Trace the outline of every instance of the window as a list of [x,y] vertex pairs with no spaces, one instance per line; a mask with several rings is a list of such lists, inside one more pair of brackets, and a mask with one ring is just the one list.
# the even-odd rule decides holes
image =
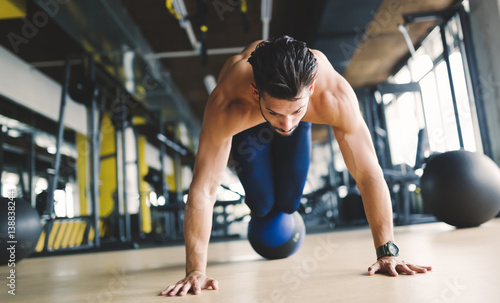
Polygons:
[[[382,97],[386,106],[386,113],[389,140],[393,165],[403,164],[414,165],[419,131],[424,128],[428,137],[428,148],[427,155],[433,152],[444,152],[462,148],[472,151],[482,151],[482,146],[474,99],[471,93],[464,45],[460,19],[458,14],[453,17],[442,27],[437,27],[428,35],[414,55],[402,69],[389,79],[390,83],[401,84],[413,82],[418,82],[421,92],[410,92],[395,94],[387,94]],[[449,53],[449,60],[450,72],[445,57],[442,32],[445,36]],[[453,86],[453,93],[450,84],[450,73]]]

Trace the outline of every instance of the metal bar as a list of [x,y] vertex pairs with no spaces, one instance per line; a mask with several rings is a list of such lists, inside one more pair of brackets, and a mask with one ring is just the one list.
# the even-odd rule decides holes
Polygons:
[[246,47],[233,47],[229,48],[225,48],[213,49],[208,49],[207,52],[208,55],[222,55],[227,54],[240,53]]
[[144,238],[144,233],[142,229],[142,215],[143,211],[142,198],[144,194],[146,194],[141,191],[141,172],[139,162],[140,161],[139,156],[141,153],[139,143],[139,136],[136,127],[132,126],[133,133],[136,141],[135,148],[136,146],[136,159],[135,163],[137,170],[137,183],[139,202],[138,214],[137,215],[138,221],[137,219],[138,225],[138,232],[139,238]]
[[[162,189],[162,193],[161,193],[165,199],[167,205],[169,203],[168,190],[168,185],[166,181],[165,180],[165,162],[166,148],[165,144],[160,144],[160,159],[161,175],[160,177]],[[161,113],[160,112],[159,119],[159,135],[160,135],[166,138],[164,134],[164,124]]]
[[[160,177],[162,189],[162,194],[165,200],[165,205],[171,204],[172,202],[170,198],[168,188],[168,184],[165,179],[166,172],[165,170],[165,166],[166,144],[160,144],[160,167],[161,165]],[[164,228],[164,238],[175,238],[175,228],[172,227],[172,216],[173,216],[171,212],[163,211]],[[162,114],[160,112],[158,120],[159,132],[158,136],[161,136],[166,138],[164,134],[164,123]]]
[[380,139],[380,134],[377,132],[380,127],[380,118],[378,114],[377,101],[374,90],[370,90],[368,102],[369,102],[369,112],[366,113],[372,117],[372,127],[373,125],[372,133],[374,145],[379,162],[381,164],[382,168],[386,168],[385,163],[385,159],[382,148],[378,143]]
[[3,125],[0,124],[0,196],[2,192],[2,185],[1,178],[3,174],[4,164],[4,144],[5,134],[3,130]]
[[104,112],[106,109],[107,90],[101,90],[101,101],[99,105],[99,112],[97,129],[98,131],[98,135],[99,145],[101,141],[102,131],[102,123],[104,116]]
[[338,186],[336,177],[335,158],[335,153],[333,143],[334,145],[335,138],[332,126],[327,126],[328,131],[329,151],[331,156],[331,160],[328,166],[329,186],[331,186],[333,194],[333,199],[335,200],[330,200],[330,205],[332,213],[332,217],[334,221],[333,223],[339,224],[339,220],[338,213],[338,208],[336,211],[335,207],[339,208],[338,207],[339,198],[338,193]]
[[466,67],[468,68],[470,81],[474,98],[477,116],[477,121],[479,126],[483,149],[483,153],[493,159],[493,154],[491,145],[489,128],[487,122],[486,112],[484,104],[485,102],[483,92],[480,81],[480,75],[478,67],[477,58],[475,51],[475,47],[471,28],[470,17],[463,6],[458,9],[462,29],[466,60],[467,62]]
[[68,93],[68,89],[70,80],[71,70],[71,59],[68,57],[66,60],[66,65],[64,83],[61,94],[60,106],[59,111],[58,128],[56,140],[56,151],[54,163],[54,174],[51,179],[49,186],[47,197],[47,212],[49,217],[52,217],[54,209],[54,191],[56,190],[58,181],[61,161],[61,152],[60,148],[62,143],[64,131],[64,119]]
[[49,236],[52,230],[54,220],[48,220],[44,226],[43,229],[45,229],[46,234],[45,235],[43,250],[43,252],[47,252],[49,251],[48,246],[50,237]]
[[217,85],[217,81],[213,75],[211,74],[207,74],[204,78],[204,84],[208,94],[209,95],[211,94]]
[[[99,135],[100,131],[96,126],[97,97],[98,91],[95,87],[93,94],[90,108],[87,106],[88,128],[88,136],[90,136],[91,146],[90,172],[92,176],[90,180],[90,194],[92,209],[93,224],[95,232],[94,241],[94,246],[98,248],[100,247],[100,236],[99,219],[100,219],[98,190],[99,170],[99,154],[100,156]],[[95,83],[95,62],[92,56],[90,59],[90,77],[92,82]]]
[[229,187],[223,184],[219,185],[226,190],[227,190],[238,195],[242,198],[246,197],[245,196],[245,195],[238,192],[234,190],[233,190]]
[[99,143],[97,139],[98,135],[96,129],[95,123],[96,101],[94,95],[91,105],[89,117],[90,123],[89,129],[91,129],[90,135],[91,139],[91,170],[92,177],[90,181],[90,192],[95,234],[94,244],[96,247],[100,247],[100,242],[99,219],[100,218],[99,211],[98,190],[99,170],[98,172],[99,152]]
[[157,138],[163,143],[171,148],[178,153],[184,156],[186,156],[188,152],[186,152],[188,151],[173,141],[167,138],[164,134],[160,133],[158,135],[157,133]]
[[[67,61],[65,60],[56,60],[52,61],[47,61],[33,62],[28,64],[30,65],[37,68],[52,67],[60,67],[65,66],[65,65]],[[72,59],[71,62],[72,65],[82,64],[83,62],[83,60],[79,59]]]
[[415,55],[415,48],[412,41],[407,28],[403,25],[399,24],[398,27],[399,30],[402,34],[412,57]]
[[118,219],[118,236],[121,241],[125,238],[124,231],[124,223],[122,213],[124,212],[123,207],[124,199],[123,195],[124,191],[123,184],[124,186],[123,177],[123,167],[122,146],[121,142],[122,138],[121,133],[122,131],[120,126],[117,126],[115,133],[116,162],[116,183],[116,209],[115,213]]
[[453,105],[455,117],[457,129],[460,148],[463,149],[464,147],[463,137],[460,122],[456,97],[450,62],[449,57],[449,47],[447,42],[446,33],[446,29],[445,25],[440,25],[440,29],[443,47],[443,53],[445,62],[447,67],[450,89]]
[[402,223],[406,225],[410,223],[410,216],[411,214],[410,209],[410,205],[411,201],[410,192],[408,187],[410,183],[402,181],[400,184],[401,194],[402,199],[403,203],[403,218]]
[[[407,87],[408,91],[414,92],[413,97],[415,103],[420,103],[424,125],[424,127],[427,127],[427,123],[426,119],[424,102],[422,97],[421,88],[419,82],[415,82],[415,77],[413,69],[411,64],[407,64],[408,70],[409,70],[411,83],[415,83],[416,87],[413,88]],[[415,53],[415,49],[410,37],[407,26],[402,25],[398,25],[398,28],[403,35],[408,48],[410,52],[411,58],[414,59]],[[438,62],[440,62],[442,55],[435,59],[432,65],[436,66]],[[415,92],[419,93],[418,101]],[[425,76],[434,70],[432,68]],[[383,94],[385,92],[380,92]],[[417,20],[412,20],[415,21]]]
[[[176,201],[175,200],[176,205],[180,205],[183,201],[182,175],[182,171],[181,154],[179,153],[175,153],[174,156],[175,183]],[[174,213],[175,216],[174,220],[177,226],[176,225],[175,232],[176,230],[175,239],[179,235],[183,235],[183,226],[182,222],[178,208],[177,207]],[[178,136],[178,124],[175,124],[174,130],[173,132],[176,140]]]
[[270,22],[272,18],[272,0],[262,0],[261,3],[261,20],[263,25],[262,28],[262,39],[264,40],[268,40],[269,38],[269,30]]
[[118,95],[119,101],[119,108],[117,108],[114,114],[115,125],[116,129],[115,134],[116,160],[116,169],[117,185],[116,189],[117,197],[117,210],[119,226],[119,239],[123,242],[128,242],[130,238],[130,218],[127,205],[127,188],[126,184],[127,180],[126,167],[126,135],[125,133],[127,121],[127,112],[125,101],[125,95],[120,92]]
[[125,242],[129,242],[131,239],[131,237],[130,214],[128,210],[128,201],[127,196],[128,198],[127,189],[128,189],[127,182],[127,151],[126,144],[127,140],[126,135],[126,126],[125,121],[122,123],[121,140],[122,151],[121,155],[122,157],[121,162],[123,163],[122,167],[123,171],[123,180],[122,178],[123,186],[123,202],[124,218],[125,238]]
[[21,188],[21,192],[23,197],[24,197],[27,195],[25,183],[24,172],[24,168],[22,164],[20,162],[17,166],[17,170],[19,177],[19,184]]
[[[195,50],[188,50],[186,51],[164,52],[146,55],[145,56],[146,59],[158,59],[177,58],[186,57],[199,56],[201,51]],[[207,55],[216,55],[235,54],[240,53],[245,47],[229,47],[231,48],[207,49]]]
[[417,22],[423,22],[434,21],[438,22],[448,18],[448,16],[454,11],[450,10],[440,10],[438,11],[432,11],[413,13],[403,14],[403,18],[405,22],[405,24]]
[[180,203],[183,202],[183,198],[182,181],[181,177],[182,171],[182,167],[180,155],[177,153],[175,153],[174,158],[174,163],[175,169],[174,167],[175,174],[176,194],[176,203]]
[[379,124],[379,129],[381,129],[384,134],[385,135],[381,136],[384,144],[383,150],[384,152],[384,156],[385,164],[384,168],[388,168],[391,169],[393,168],[392,161],[392,156],[390,148],[390,144],[389,140],[387,123],[386,116],[385,106],[384,102],[380,102],[377,106],[380,125]]
[[26,168],[28,172],[28,176],[27,193],[29,197],[28,202],[33,206],[31,207],[36,207],[35,194],[33,183],[33,180],[35,176],[35,148],[34,137],[32,133],[26,135],[25,139],[28,146],[28,150],[26,162]]
[[200,42],[198,42],[191,23],[189,19],[185,18],[188,16],[187,10],[186,8],[183,0],[174,0],[173,4],[176,10],[182,17],[179,21],[182,28],[184,28],[188,36],[190,42],[194,50],[199,50],[200,46]]
[[382,95],[391,93],[392,94],[397,94],[409,92],[419,92],[421,91],[419,82],[413,82],[401,84],[397,84],[389,83],[385,83],[377,85],[377,89]]
[[[364,111],[364,118],[369,129],[372,139],[373,142],[375,142],[375,138],[374,123],[372,115],[371,104],[371,97],[369,97],[370,93],[366,91],[369,89],[365,89],[360,93],[364,94],[362,95],[363,99],[359,98],[361,101],[362,99],[362,104]],[[373,94],[375,93],[374,91]]]
[[90,126],[92,130],[90,134],[91,138],[91,171],[92,177],[90,181],[90,191],[92,207],[93,221],[95,233],[95,237],[94,242],[95,247],[100,247],[100,236],[99,223],[100,217],[98,189],[99,171],[99,158],[100,150],[99,145],[98,136],[95,123],[96,101],[94,95],[91,105],[90,112]]
[[183,51],[165,52],[147,55],[144,57],[147,59],[156,59],[175,58],[188,57],[197,56],[201,53],[195,50],[186,50],[188,51]]

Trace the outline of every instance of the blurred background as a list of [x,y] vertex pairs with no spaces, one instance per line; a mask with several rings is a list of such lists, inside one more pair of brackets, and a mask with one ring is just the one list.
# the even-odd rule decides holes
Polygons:
[[[34,255],[41,255],[98,249],[141,247],[162,244],[177,244],[183,241],[183,211],[191,178],[205,104],[225,61],[256,40],[289,35],[324,53],[337,71],[345,77],[355,90],[391,194],[395,224],[404,225],[435,221],[422,204],[419,182],[426,160],[434,154],[459,149],[483,153],[500,164],[500,67],[496,55],[500,40],[496,29],[500,28],[500,5],[497,0],[471,1],[441,0],[320,0],[316,1],[280,0],[147,0],[0,0],[0,151],[1,195],[6,198],[11,194],[30,203],[39,213],[44,227]],[[313,156],[300,210],[309,232],[367,226],[359,192],[345,165],[330,127],[316,124],[313,128]],[[222,240],[245,237],[249,211],[244,202],[245,192],[229,165],[214,208],[212,240]]]

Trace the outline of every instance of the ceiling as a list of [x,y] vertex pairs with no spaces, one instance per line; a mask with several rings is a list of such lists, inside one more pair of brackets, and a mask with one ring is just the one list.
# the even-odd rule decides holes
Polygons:
[[[403,15],[424,12],[442,11],[451,7],[462,1],[458,0],[391,0],[383,2],[363,36],[361,42],[354,53],[348,66],[344,72],[344,76],[350,83],[353,87],[364,87],[374,85],[385,81],[389,76],[395,72],[394,68],[398,66],[401,60],[406,60],[409,56],[409,51],[402,34],[398,29],[398,24],[404,24]],[[436,24],[436,21],[427,21],[408,24],[407,29],[414,45],[418,46]]]
[[[61,63],[69,53],[90,52],[101,52],[98,62],[106,66],[106,59],[110,62],[123,62],[124,52],[131,50],[142,64],[137,70],[136,81],[140,76],[143,83],[148,73],[165,75],[169,82],[159,81],[163,90],[136,92],[132,94],[145,104],[146,108],[168,112],[165,108],[177,108],[169,117],[178,116],[185,120],[201,121],[208,93],[203,81],[206,75],[217,76],[224,63],[233,53],[210,55],[204,65],[199,55],[172,58],[173,52],[192,51],[192,46],[185,31],[174,16],[170,14],[165,5],[165,0],[75,0],[59,7],[57,13],[26,43],[22,43],[14,47],[9,33],[22,33],[23,26],[43,9],[48,10],[42,5],[48,1],[27,0],[27,19],[14,19],[0,20],[0,44],[7,48],[57,81],[63,82],[64,69]],[[302,1],[298,0],[274,0],[269,31],[271,37],[287,34],[305,42],[311,47],[323,51],[337,70],[356,88],[372,85],[385,81],[397,65],[408,56],[408,49],[397,27],[398,23],[403,23],[402,14],[445,9],[455,4],[459,0],[353,0],[349,1],[333,0]],[[197,40],[201,39],[200,24],[206,11],[206,44],[208,49],[241,48],[258,39],[262,39],[261,1],[247,0],[247,17],[249,28],[245,31],[238,0],[184,0]],[[430,22],[409,25],[410,36],[417,46],[435,24]],[[106,70],[117,77],[123,77],[121,69],[114,70],[108,65]],[[150,66],[154,57],[155,68]]]
[[[355,28],[366,29],[382,0],[353,0],[349,1],[327,0],[308,1],[292,0],[274,0],[269,31],[269,36],[274,37],[287,34],[297,39],[307,42],[309,46],[323,51],[331,61],[335,68],[341,72],[346,68],[352,53],[342,53],[340,45],[346,41],[355,49],[358,42],[352,39],[358,34]],[[211,2],[207,17],[208,32],[206,37],[207,49],[213,49],[243,47],[256,40],[263,39],[261,16],[261,1],[248,1],[247,17],[250,29],[246,32],[243,27],[242,16],[238,6],[229,5],[239,1],[224,1],[220,0]],[[130,15],[152,47],[158,53],[192,50],[187,33],[180,27],[179,23],[167,10],[163,5],[164,1],[150,1],[142,2],[131,0],[122,0]],[[208,73],[216,78],[224,63],[232,54],[210,55],[206,64],[201,64],[201,58],[196,56],[177,58],[161,59],[161,63],[172,73],[173,78],[189,102],[196,116],[201,119],[208,95],[203,79]],[[187,9],[192,15],[197,13],[197,1],[185,1]],[[197,39],[200,40],[200,31],[194,26]],[[226,6],[219,7],[214,3],[225,3]],[[192,24],[199,25],[195,18]]]

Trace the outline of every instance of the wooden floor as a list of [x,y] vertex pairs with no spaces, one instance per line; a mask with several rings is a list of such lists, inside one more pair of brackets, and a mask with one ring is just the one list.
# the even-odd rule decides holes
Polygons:
[[[235,302],[239,303],[252,302],[384,302],[474,302],[500,302],[500,219],[495,219],[477,228],[457,230],[443,223],[434,223],[396,228],[396,240],[406,261],[424,265],[432,265],[434,270],[428,273],[411,276],[388,277],[383,275],[367,276],[366,269],[375,260],[370,233],[368,229],[321,234],[308,235],[299,251],[287,260],[265,261],[253,252],[248,242],[244,240],[210,244],[209,261],[208,274],[219,280],[220,289],[216,291],[202,291],[202,295],[170,298],[157,296],[165,286],[180,279],[184,273],[184,247],[169,247],[102,253],[26,259],[16,265],[16,297],[8,295],[5,280],[1,284],[0,302]],[[1,277],[6,277],[8,268],[0,267]]]

